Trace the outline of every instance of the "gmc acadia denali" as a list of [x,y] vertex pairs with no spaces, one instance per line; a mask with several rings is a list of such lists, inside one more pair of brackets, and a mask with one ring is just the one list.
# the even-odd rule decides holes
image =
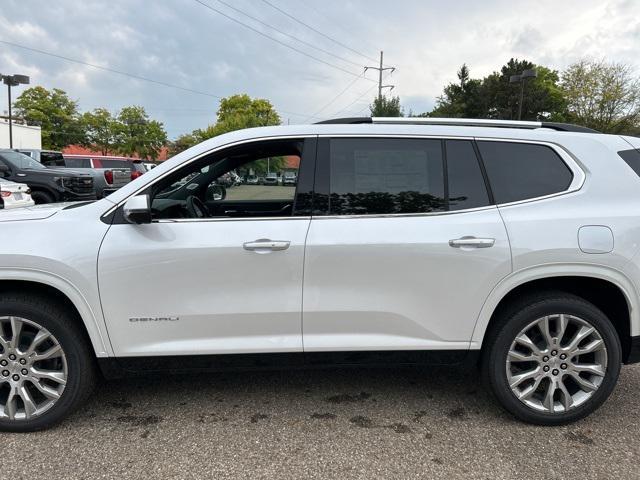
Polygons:
[[[640,139],[594,132],[580,127],[552,123],[475,120],[366,118],[337,120],[323,124],[248,129],[215,137],[178,155],[100,201],[2,211],[0,217],[0,430],[29,431],[44,428],[65,416],[89,395],[98,372],[111,376],[174,371],[238,368],[275,368],[283,365],[475,363],[504,409],[525,421],[553,426],[578,420],[597,409],[613,391],[622,364],[640,361]],[[265,170],[273,157],[298,157],[297,186],[242,184],[228,187],[226,196],[215,195],[218,178],[232,171]],[[146,295],[130,295],[142,287]]]

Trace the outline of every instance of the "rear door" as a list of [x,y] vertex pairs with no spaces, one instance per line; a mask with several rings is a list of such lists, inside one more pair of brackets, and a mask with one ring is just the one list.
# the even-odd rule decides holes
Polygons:
[[475,322],[483,303],[494,286],[511,271],[510,250],[504,225],[492,199],[472,141],[423,138],[346,138],[322,138],[319,142],[313,217],[307,239],[304,282],[303,325],[305,351],[390,350],[468,350]]

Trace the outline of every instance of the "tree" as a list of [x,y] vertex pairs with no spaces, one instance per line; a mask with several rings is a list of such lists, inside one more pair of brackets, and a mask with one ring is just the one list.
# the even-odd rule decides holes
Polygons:
[[116,137],[117,139],[117,150],[124,155],[132,155],[136,154],[143,158],[153,159],[154,160],[158,157],[160,150],[167,142],[167,136],[162,123],[154,120],[150,120],[144,108],[140,106],[129,106],[122,109],[117,117]]
[[84,135],[77,108],[77,102],[70,99],[64,91],[59,89],[48,90],[40,86],[36,86],[23,91],[14,103],[14,107],[18,116],[25,118],[28,123],[41,126],[42,132],[42,148],[59,150],[71,144],[84,142]]
[[204,129],[197,129],[188,134],[180,135],[170,146],[170,151],[173,156],[209,138],[236,130],[255,127],[280,125],[281,121],[272,104],[267,99],[253,99],[246,94],[237,94],[220,100],[216,123]]
[[384,96],[380,97],[376,97],[370,107],[371,116],[376,117],[403,117],[403,112],[400,104],[400,100],[399,96],[388,98]]
[[563,121],[566,104],[558,84],[559,80],[558,72],[525,60],[520,61],[512,58],[501,68],[500,72],[494,72],[483,80],[483,93],[487,106],[487,117],[499,119],[517,119],[520,99],[521,83],[510,84],[510,76],[520,74],[523,70],[535,69],[538,77],[525,80],[522,110],[522,120],[548,120]]
[[464,63],[458,72],[459,83],[451,83],[444,88],[443,95],[438,97],[435,109],[425,116],[443,117],[513,119],[517,119],[520,99],[521,83],[511,84],[510,79],[511,75],[516,75],[527,69],[535,69],[538,77],[526,80],[523,99],[522,120],[548,120],[563,121],[566,104],[559,85],[559,77],[557,72],[542,66],[537,66],[531,62],[524,60],[511,59],[499,72],[495,72],[482,79],[471,79],[468,67]]
[[570,121],[607,133],[632,133],[640,130],[640,81],[632,75],[632,68],[627,65],[602,61],[582,60],[571,65],[563,72],[561,86],[564,95],[567,101],[568,116]]
[[83,146],[97,148],[104,156],[115,150],[116,150],[119,132],[119,125],[117,121],[106,108],[97,108],[90,112],[85,112],[80,118],[80,122],[85,133],[82,143]]
[[486,118],[487,114],[487,107],[482,94],[482,81],[477,79],[471,79],[469,69],[464,63],[457,74],[460,83],[451,83],[444,88],[444,92],[437,100],[436,107],[428,116],[436,117],[459,118]]

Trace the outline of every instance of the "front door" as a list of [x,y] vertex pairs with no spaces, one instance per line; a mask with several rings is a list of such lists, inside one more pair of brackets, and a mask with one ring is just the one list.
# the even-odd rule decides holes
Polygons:
[[404,350],[465,350],[469,348],[475,322],[484,301],[497,283],[512,271],[508,238],[498,210],[492,203],[472,141],[404,138],[325,138],[319,142],[315,208],[319,209],[312,220],[307,241],[305,265],[303,319],[305,351]]
[[[304,245],[310,221],[296,195],[296,186],[247,183],[243,179],[253,176],[263,177],[271,171],[292,170],[305,177],[304,163],[315,161],[315,140],[292,139],[266,142],[257,142],[212,154],[163,179],[145,192],[151,196],[154,220],[151,224],[136,225],[116,221],[108,231],[99,254],[98,271],[102,303],[111,342],[117,356],[149,356],[268,352],[294,352],[302,350],[301,316]],[[300,197],[304,197],[302,189],[314,180],[307,177],[298,182]]]

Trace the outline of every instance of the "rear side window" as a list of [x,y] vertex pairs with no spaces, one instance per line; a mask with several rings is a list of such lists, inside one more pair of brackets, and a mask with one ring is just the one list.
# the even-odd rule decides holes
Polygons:
[[65,158],[65,162],[67,167],[72,168],[91,168],[90,161],[90,159],[86,158]]
[[346,138],[330,140],[330,191],[329,208],[330,214],[339,215],[422,213],[446,210],[444,183],[442,143],[441,140],[403,139]]
[[[126,160],[110,159],[99,159],[103,169],[104,168],[114,168],[131,169],[131,162]],[[94,158],[94,162],[96,161]]]
[[40,157],[41,164],[52,167],[56,166],[60,166],[64,167],[65,163],[64,159],[61,153],[57,152],[41,152]]
[[544,196],[565,191],[569,186],[573,178],[572,172],[554,150],[547,146],[542,145],[508,142],[479,141],[478,145],[495,199],[497,204],[501,204]]
[[618,154],[636,174],[636,175],[640,176],[640,151],[633,149],[627,150],[618,152]]
[[472,142],[467,140],[446,140],[446,159],[448,183],[449,210],[458,210],[481,207],[489,205],[490,201],[480,166]]

